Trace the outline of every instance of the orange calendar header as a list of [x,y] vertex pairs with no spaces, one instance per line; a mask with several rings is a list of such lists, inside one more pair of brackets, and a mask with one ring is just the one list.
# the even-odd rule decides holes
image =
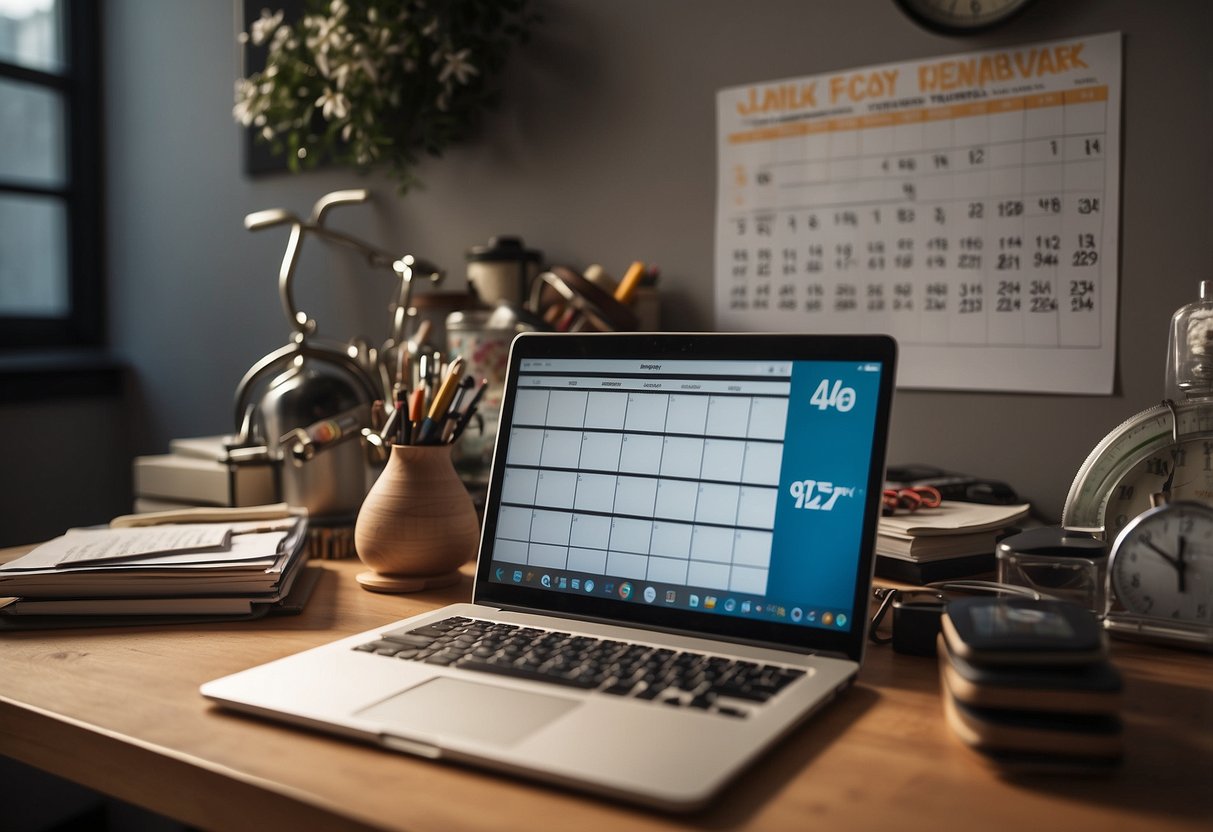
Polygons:
[[858,71],[796,81],[753,86],[741,89],[735,104],[737,114],[743,117],[786,114],[825,106],[836,107],[893,98],[898,96],[947,92],[959,89],[981,88],[990,84],[1032,80],[1089,68],[1082,55],[1085,43],[1074,42],[927,62],[901,67],[874,67]]
[[948,91],[964,87],[983,87],[991,83],[1035,79],[1089,68],[1081,55],[1084,43],[1071,43],[1018,51],[1000,52],[957,60],[947,60],[923,64],[917,67],[918,91],[924,93]]

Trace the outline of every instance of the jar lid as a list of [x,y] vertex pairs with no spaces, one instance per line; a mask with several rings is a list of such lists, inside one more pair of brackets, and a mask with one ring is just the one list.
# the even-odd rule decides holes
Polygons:
[[1097,559],[1104,557],[1107,551],[1106,545],[1103,541],[1088,535],[1074,532],[1055,526],[1045,526],[1026,530],[1002,539],[997,546],[999,556],[1006,557],[1019,553],[1047,557]]
[[487,308],[478,308],[455,311],[450,313],[446,317],[446,329],[483,329],[487,327],[493,311]]
[[542,256],[541,251],[525,248],[521,238],[513,236],[495,236],[490,238],[487,245],[480,245],[474,246],[468,250],[466,257],[469,262],[493,262],[497,261],[512,262],[539,262]]

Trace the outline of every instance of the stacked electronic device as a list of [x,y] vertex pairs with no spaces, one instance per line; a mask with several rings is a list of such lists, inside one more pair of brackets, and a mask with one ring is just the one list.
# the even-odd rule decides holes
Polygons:
[[1123,731],[1119,716],[1122,697],[1122,677],[1108,659],[1106,637],[1094,616],[1082,607],[1066,602],[1008,598],[967,598],[948,603],[937,642],[946,719],[957,737],[992,763],[1012,770],[1048,770],[1100,771],[1115,765],[1122,755]]

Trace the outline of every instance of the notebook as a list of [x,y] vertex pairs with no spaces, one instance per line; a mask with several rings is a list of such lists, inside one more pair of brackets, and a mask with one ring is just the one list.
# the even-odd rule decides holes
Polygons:
[[422,757],[467,763],[669,810],[700,808],[773,743],[851,684],[862,661],[895,366],[896,343],[888,337],[745,334],[523,334],[512,344],[471,601],[376,628],[202,685],[202,695],[226,707],[336,733]]

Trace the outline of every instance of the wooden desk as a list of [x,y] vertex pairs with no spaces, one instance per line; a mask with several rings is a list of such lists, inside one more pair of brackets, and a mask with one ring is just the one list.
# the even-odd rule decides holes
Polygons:
[[346,561],[318,563],[324,573],[304,615],[233,624],[0,633],[0,753],[204,829],[289,829],[536,830],[769,829],[876,830],[1006,829],[1131,830],[1211,829],[1213,817],[1213,656],[1116,643],[1113,656],[1127,678],[1127,759],[1117,774],[1106,778],[1055,778],[1018,782],[1001,779],[950,736],[942,717],[936,663],[872,645],[858,685],[743,774],[712,807],[686,818],[664,816],[480,771],[425,761],[218,710],[197,693],[201,682],[450,602],[470,598],[470,573],[459,586],[421,596],[385,596],[364,592],[353,579],[361,564]]

